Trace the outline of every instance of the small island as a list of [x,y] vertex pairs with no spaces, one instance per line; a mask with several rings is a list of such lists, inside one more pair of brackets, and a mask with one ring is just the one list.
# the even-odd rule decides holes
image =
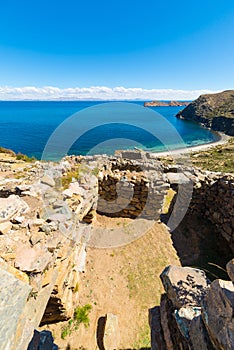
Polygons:
[[189,105],[190,102],[186,101],[176,101],[173,100],[169,101],[156,101],[144,102],[144,107],[170,107],[185,106]]

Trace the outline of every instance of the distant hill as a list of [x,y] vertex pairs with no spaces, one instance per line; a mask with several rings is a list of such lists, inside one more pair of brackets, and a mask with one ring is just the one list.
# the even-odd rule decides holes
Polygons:
[[228,90],[220,93],[202,95],[177,114],[178,118],[195,121],[205,126],[217,131],[221,131],[229,135],[234,136],[234,90]]
[[190,103],[186,101],[171,101],[167,102],[165,101],[151,101],[149,102],[145,102],[144,105],[146,107],[154,107],[169,106],[173,107],[178,106],[186,106]]

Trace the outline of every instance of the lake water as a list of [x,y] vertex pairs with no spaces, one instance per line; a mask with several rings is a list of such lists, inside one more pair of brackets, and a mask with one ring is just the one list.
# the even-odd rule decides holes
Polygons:
[[[60,125],[60,133],[52,140],[53,146],[47,153],[46,158],[56,159],[56,151],[60,157],[63,153],[74,154],[98,154],[102,153],[111,154],[118,149],[127,149],[136,147],[155,152],[159,151],[203,144],[218,140],[217,135],[193,122],[178,119],[174,116],[184,107],[165,107],[143,108],[143,102],[114,103],[104,102],[60,101],[56,102],[24,101],[0,101],[0,146],[13,149],[16,153],[20,152],[40,159],[44,149],[50,137]],[[75,117],[67,119],[76,113]],[[65,130],[61,134],[61,127]]]

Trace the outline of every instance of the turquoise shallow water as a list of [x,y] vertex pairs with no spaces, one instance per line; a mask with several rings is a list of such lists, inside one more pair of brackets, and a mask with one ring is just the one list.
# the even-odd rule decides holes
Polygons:
[[[113,103],[105,102],[103,108],[103,102],[57,101],[59,102],[19,101],[9,102],[1,101],[0,106],[0,146],[12,149],[16,152],[21,152],[31,156],[35,156],[40,159],[48,140],[58,126],[73,114],[77,113],[75,119],[71,125],[71,129],[67,129],[66,133],[60,135],[54,144],[51,153],[47,153],[46,157],[53,159],[55,154],[65,139],[71,140],[69,147],[63,153],[76,154],[95,154],[99,153],[113,154],[116,149],[124,149],[138,147],[153,151],[159,151],[197,145],[212,142],[218,139],[217,135],[210,131],[201,127],[195,123],[177,119],[175,116],[182,107],[169,107],[143,108],[143,102],[122,103]],[[160,116],[152,111],[159,112]],[[84,111],[87,106],[91,108]]]

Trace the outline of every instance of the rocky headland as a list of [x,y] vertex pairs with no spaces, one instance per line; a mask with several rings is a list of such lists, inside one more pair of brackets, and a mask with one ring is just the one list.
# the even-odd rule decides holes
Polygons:
[[[183,164],[181,160],[176,164],[166,159],[161,161],[149,153],[137,151],[123,151],[111,157],[103,155],[82,157],[68,156],[57,163],[36,161],[9,152],[0,154],[0,342],[0,350],[54,350],[59,348],[54,343],[51,330],[60,349],[91,349],[98,345],[100,349],[110,350],[127,348],[138,349],[146,344],[154,349],[233,349],[234,344],[233,301],[234,296],[233,281],[233,263],[228,263],[229,282],[225,266],[234,254],[234,215],[233,208],[234,176],[231,172],[227,173],[204,170]],[[104,287],[104,293],[111,284],[109,300],[114,289],[121,298],[123,287],[129,292],[128,304],[124,304],[124,310],[130,315],[140,302],[146,316],[149,308],[151,334],[136,328],[137,320],[134,325],[121,318],[121,309],[109,307],[104,314],[100,314],[99,298],[93,299],[89,286],[94,274],[91,267],[89,278],[84,283],[82,277],[94,262],[94,257],[86,267],[87,249],[98,246],[112,250],[104,254],[98,253],[97,267],[105,269],[96,278],[94,286]],[[202,266],[199,259],[203,237],[208,231],[214,242],[218,241],[213,256],[208,257],[213,265],[220,265],[224,278],[219,278],[217,270],[212,284],[201,270],[179,265]],[[118,269],[118,248],[113,250],[113,241],[117,238],[123,244],[130,243],[121,258],[127,254],[126,275],[127,284],[124,280],[125,270],[120,269],[120,281],[113,272],[105,281],[106,268],[117,258],[114,269]],[[120,227],[121,221],[116,221],[116,229],[111,228],[104,233],[103,226],[95,228],[97,214],[107,220],[135,220],[140,217],[133,231],[128,230],[125,223]],[[184,220],[189,223],[189,228],[182,222],[176,238],[170,228],[184,210],[184,199],[189,196],[190,200]],[[150,244],[140,240],[142,223],[155,225]],[[155,230],[159,230],[159,237],[163,237],[163,255],[159,250],[156,261],[153,251],[152,260],[148,260],[153,246],[155,250],[162,242],[155,240]],[[163,271],[161,278],[166,294],[162,296],[161,303],[152,309],[162,291],[158,273]],[[142,338],[136,343],[129,343],[131,328]],[[84,331],[91,332],[89,345],[79,342],[86,338]],[[134,272],[128,268],[144,254],[144,260],[136,264]],[[64,325],[60,336],[55,332],[60,323]],[[179,244],[178,234],[184,243],[187,238],[190,246]],[[134,240],[140,243],[135,246],[136,252],[130,248]],[[154,286],[152,291],[145,281],[144,277]],[[89,314],[93,326],[89,331]],[[197,248],[190,255],[192,245]],[[175,247],[169,246],[171,238]],[[87,291],[81,294],[87,283]],[[166,254],[173,256],[167,260]],[[136,271],[144,271],[140,276]],[[118,292],[118,282],[122,289]],[[173,254],[176,247],[177,257]],[[168,219],[172,214],[173,220]]]
[[156,101],[144,102],[144,106],[147,107],[171,107],[182,106],[186,106],[190,103],[186,101],[177,101],[171,100],[173,101],[167,101],[169,102],[163,101]]
[[191,120],[199,123],[213,130],[223,132],[228,135],[234,136],[234,90],[229,90],[218,93],[202,95],[177,114],[177,117],[182,119]]

